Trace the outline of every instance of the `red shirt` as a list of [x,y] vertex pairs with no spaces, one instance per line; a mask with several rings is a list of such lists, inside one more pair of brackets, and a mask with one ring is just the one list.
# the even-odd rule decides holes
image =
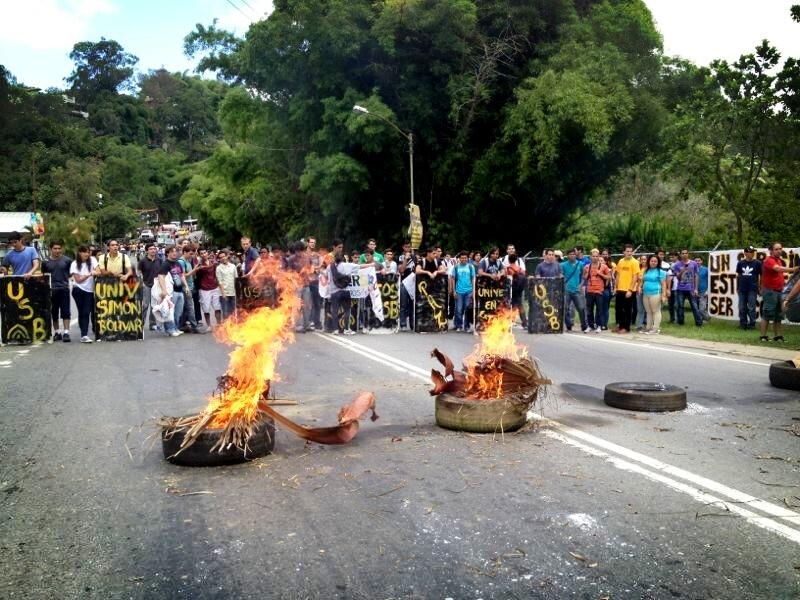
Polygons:
[[768,256],[763,262],[762,273],[762,287],[768,289],[779,292],[783,289],[785,282],[783,271],[777,271],[773,270],[774,265],[784,266],[782,260],[776,259],[772,256]]
[[606,280],[599,275],[602,274],[607,276],[610,274],[610,270],[607,265],[604,264],[596,266],[590,263],[583,268],[583,278],[587,283],[587,293],[601,294],[605,290]]

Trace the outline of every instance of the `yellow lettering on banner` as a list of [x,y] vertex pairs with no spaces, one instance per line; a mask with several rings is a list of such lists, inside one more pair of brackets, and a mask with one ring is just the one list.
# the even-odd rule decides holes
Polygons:
[[10,299],[17,302],[23,297],[24,293],[24,287],[21,281],[17,283],[17,291],[15,294],[13,290],[14,283],[13,279],[9,281],[7,288],[7,294]]
[[556,309],[549,300],[546,287],[542,284],[536,284],[533,289],[535,298],[539,301],[544,315],[548,320],[549,325],[553,331],[560,330],[560,322],[556,314]]
[[18,302],[18,308],[22,311],[27,311],[24,315],[22,314],[19,315],[20,320],[28,320],[32,318],[34,314],[34,311],[32,307],[30,307],[30,298],[24,298]]
[[140,333],[143,329],[143,324],[140,318],[132,321],[120,321],[105,319],[98,319],[98,333],[101,336],[107,333]]
[[32,320],[32,337],[34,342],[44,341],[46,336],[45,323],[44,318],[38,317]]
[[539,300],[543,300],[547,297],[547,293],[546,288],[543,284],[537,284],[534,288],[534,293],[535,297]]
[[421,294],[424,296],[428,304],[431,308],[433,317],[440,329],[444,328],[447,324],[447,320],[446,316],[441,309],[441,304],[427,292],[427,281],[420,281],[418,286]]

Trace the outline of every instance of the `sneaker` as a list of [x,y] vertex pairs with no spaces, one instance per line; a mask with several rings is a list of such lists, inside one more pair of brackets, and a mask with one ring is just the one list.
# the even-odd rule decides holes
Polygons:
[[772,338],[772,341],[777,342],[784,342],[785,340],[783,336],[781,335],[779,335]]
[[344,331],[344,335],[348,335],[351,336],[356,334],[356,332],[350,329],[348,329]]
[[599,333],[601,332],[603,328],[599,326],[597,326],[594,330],[595,333]]
[[586,327],[588,328],[582,329],[582,333],[586,334],[590,332],[591,331],[590,328]]
[[653,329],[655,330],[650,330],[649,333],[655,335],[660,334],[660,329]]
[[56,332],[53,337],[53,341],[61,341],[62,339],[62,335],[60,332]]
[[316,330],[316,326],[313,324],[309,326],[307,330],[308,331],[314,332]]
[[408,331],[408,327],[406,325],[402,325],[401,327],[400,325],[400,331],[403,332]]
[[181,330],[176,330],[169,334],[171,338],[172,337],[177,337],[182,335],[185,333]]
[[80,340],[81,343],[92,343],[92,339],[87,336],[82,336]]
[[338,336],[342,334],[343,333],[338,330],[335,330],[331,332],[331,335]]
[[769,342],[770,340],[768,336],[760,336],[759,341],[762,342]]
[[64,333],[62,337],[62,341],[67,343],[71,342],[70,334],[68,333]]

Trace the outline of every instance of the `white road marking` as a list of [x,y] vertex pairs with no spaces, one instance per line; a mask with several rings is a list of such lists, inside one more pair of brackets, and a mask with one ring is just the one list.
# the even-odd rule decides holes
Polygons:
[[[800,513],[763,500],[702,476],[695,474],[575,428],[564,425],[555,420],[534,415],[534,417],[554,429],[544,433],[594,456],[602,457],[617,468],[639,474],[685,494],[704,504],[721,504],[725,509],[741,516],[751,523],[800,544],[800,532],[773,519],[778,518],[800,526]],[[429,381],[429,372],[421,368],[348,339],[340,338],[325,334],[315,333],[320,337],[369,359],[422,380]],[[700,487],[710,490],[735,502],[763,512],[771,516],[763,516],[705,492]],[[687,484],[676,479],[683,479]]]
[[724,356],[719,355],[668,347],[663,345],[655,345],[645,342],[635,342],[622,340],[612,339],[602,336],[596,336],[586,335],[582,336],[572,335],[567,335],[566,339],[573,337],[582,341],[588,340],[605,343],[616,344],[630,346],[637,348],[645,348],[662,352],[667,352],[683,354],[700,357],[747,364],[766,367],[770,366],[771,362],[761,362]]

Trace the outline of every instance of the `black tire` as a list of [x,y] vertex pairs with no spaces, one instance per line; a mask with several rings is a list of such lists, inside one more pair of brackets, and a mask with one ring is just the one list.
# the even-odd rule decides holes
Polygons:
[[784,389],[795,390],[800,390],[800,369],[796,368],[792,361],[780,361],[782,362],[771,363],[769,371],[769,379],[772,386]]
[[604,400],[607,405],[617,408],[635,411],[654,412],[662,412],[682,410],[687,407],[687,396],[685,390],[677,386],[651,382],[617,382],[608,384],[605,388]]
[[435,400],[435,415],[437,425],[447,429],[477,433],[494,433],[515,431],[524,425],[527,420],[528,403],[514,401],[506,398],[483,400],[473,400],[457,397],[450,394],[438,394]]
[[172,432],[162,431],[162,447],[165,459],[172,463],[185,466],[217,466],[240,463],[258,458],[267,454],[274,448],[275,436],[275,429],[273,419],[265,419],[254,431],[249,440],[246,452],[234,447],[221,450],[210,451],[219,439],[222,429],[207,429],[201,432],[193,444],[178,454],[185,435],[185,430]]

